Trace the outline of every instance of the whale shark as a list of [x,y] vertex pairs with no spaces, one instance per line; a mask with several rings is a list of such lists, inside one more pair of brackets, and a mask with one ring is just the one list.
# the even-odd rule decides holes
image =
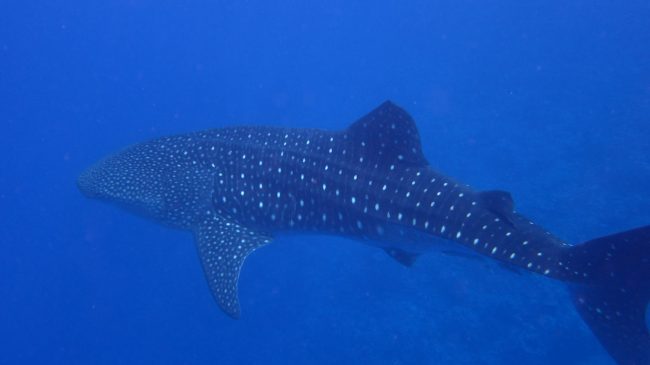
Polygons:
[[165,225],[193,232],[203,270],[213,296],[220,308],[231,318],[241,317],[237,289],[240,270],[247,256],[283,233],[313,233],[343,236],[379,247],[402,265],[411,266],[423,253],[452,251],[487,257],[508,267],[530,272],[566,283],[578,312],[613,359],[620,364],[650,364],[650,335],[646,323],[646,310],[650,296],[650,225],[577,244],[569,244],[517,212],[511,195],[503,190],[478,191],[435,170],[424,157],[416,124],[407,111],[387,101],[341,131],[253,126],[229,127],[160,138],[130,146],[99,161],[81,173],[77,180],[78,187],[84,195],[113,203]]

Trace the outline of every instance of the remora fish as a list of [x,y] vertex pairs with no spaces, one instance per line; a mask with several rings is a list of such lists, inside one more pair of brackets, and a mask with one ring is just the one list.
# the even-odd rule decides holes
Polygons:
[[403,264],[410,265],[423,252],[440,244],[435,238],[442,238],[502,263],[568,283],[577,310],[612,357],[620,364],[650,364],[650,337],[645,319],[646,307],[650,298],[650,225],[573,246],[565,243],[516,212],[510,194],[502,191],[476,191],[432,169],[421,151],[419,135],[413,120],[404,110],[388,101],[342,131],[261,127],[233,127],[162,138],[132,146],[95,164],[78,177],[78,187],[87,196],[113,202],[164,224],[194,232],[200,257],[212,294],[223,311],[235,319],[240,315],[237,286],[240,268],[247,255],[283,231],[308,231],[345,236],[375,244]]

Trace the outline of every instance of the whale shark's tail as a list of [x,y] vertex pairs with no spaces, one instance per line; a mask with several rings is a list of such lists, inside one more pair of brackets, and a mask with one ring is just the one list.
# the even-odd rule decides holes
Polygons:
[[650,225],[640,228],[592,240],[580,245],[575,246],[568,251],[566,261],[572,263],[572,267],[580,267],[586,279],[583,283],[570,285],[577,310],[601,343],[618,363],[628,365],[650,364],[650,335],[646,318],[647,309],[650,298]]

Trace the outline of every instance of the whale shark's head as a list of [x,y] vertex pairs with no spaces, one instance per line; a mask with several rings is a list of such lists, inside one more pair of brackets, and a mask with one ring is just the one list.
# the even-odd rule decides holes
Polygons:
[[111,202],[137,214],[152,218],[158,218],[164,208],[161,180],[163,172],[158,161],[152,160],[146,152],[146,145],[136,145],[99,161],[82,172],[77,179],[77,185],[80,191],[87,197]]

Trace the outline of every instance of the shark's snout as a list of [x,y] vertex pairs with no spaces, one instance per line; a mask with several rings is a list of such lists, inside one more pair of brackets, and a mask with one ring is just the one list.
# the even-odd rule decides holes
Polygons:
[[95,163],[80,173],[76,182],[78,188],[83,195],[89,198],[97,199],[115,204],[141,215],[152,217],[158,217],[163,205],[163,194],[161,194],[159,181],[163,175],[160,170],[156,170],[157,165],[151,163],[147,157],[142,155],[142,150],[148,151],[146,145],[139,148],[128,148],[116,154],[107,157]]
[[83,195],[90,198],[95,198],[100,195],[98,189],[97,179],[95,170],[96,170],[94,166],[86,169],[78,176],[76,183],[78,188]]

